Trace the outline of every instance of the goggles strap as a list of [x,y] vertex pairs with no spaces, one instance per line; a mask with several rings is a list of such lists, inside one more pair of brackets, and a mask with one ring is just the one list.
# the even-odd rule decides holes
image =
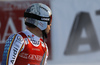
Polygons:
[[39,16],[35,14],[24,12],[24,17],[33,18],[41,21],[48,22],[48,26],[50,23],[50,17],[45,17]]

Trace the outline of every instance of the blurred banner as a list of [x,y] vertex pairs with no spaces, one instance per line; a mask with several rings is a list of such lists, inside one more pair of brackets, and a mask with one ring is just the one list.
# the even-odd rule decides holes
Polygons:
[[52,31],[52,37],[51,35],[52,43],[52,60],[50,60],[48,64],[55,65],[53,64],[66,65],[100,65],[100,4],[100,0],[51,0],[51,6],[53,13]]
[[[32,3],[36,3],[39,2],[47,4],[49,7],[50,5],[50,4],[49,0],[34,0],[32,1],[0,1],[0,63],[2,59],[2,55],[3,53],[4,47],[6,40],[8,37],[10,35],[14,33],[15,33],[25,30],[24,19],[23,15],[24,17],[24,13],[25,9],[27,9]],[[48,44],[49,52],[49,61],[51,58],[51,45],[50,34],[48,34],[48,38],[46,40],[47,46]]]

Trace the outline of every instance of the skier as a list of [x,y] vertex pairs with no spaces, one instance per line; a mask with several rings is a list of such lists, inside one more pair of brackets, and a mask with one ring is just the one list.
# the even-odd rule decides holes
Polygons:
[[3,57],[1,65],[45,65],[47,64],[48,52],[48,48],[45,42],[44,43],[44,38],[47,38],[47,34],[49,33],[51,25],[52,18],[52,14],[51,10],[47,5],[40,3],[35,3],[33,4],[27,9],[26,10],[24,13],[25,20],[26,30],[19,32],[15,34],[10,35],[6,42],[3,54]]

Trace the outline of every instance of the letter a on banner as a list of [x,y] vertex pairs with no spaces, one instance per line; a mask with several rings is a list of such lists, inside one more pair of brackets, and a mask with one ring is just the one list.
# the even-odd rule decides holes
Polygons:
[[[90,52],[97,51],[99,48],[99,42],[98,42],[94,27],[89,14],[90,13],[82,12],[80,13],[76,16],[74,23],[73,24],[73,25],[69,38],[66,48],[64,54],[66,55],[73,54],[77,54]],[[88,50],[83,51],[79,51],[80,49],[79,47],[81,46],[82,47],[82,45],[88,45],[90,48],[90,50],[86,51]],[[84,28],[86,36],[85,34],[83,38],[82,36],[82,32]],[[85,47],[83,48],[82,49],[83,50],[87,48],[88,47],[83,46]]]

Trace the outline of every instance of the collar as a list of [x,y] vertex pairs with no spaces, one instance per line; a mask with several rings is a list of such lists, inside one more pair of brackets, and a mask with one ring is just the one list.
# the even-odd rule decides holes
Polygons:
[[25,31],[26,36],[27,35],[35,35],[27,29]]
[[43,41],[43,39],[37,36],[31,32],[27,29],[26,28],[24,32],[28,38],[30,35],[30,37],[34,37],[35,41],[37,38],[37,40],[41,39],[39,40]]

